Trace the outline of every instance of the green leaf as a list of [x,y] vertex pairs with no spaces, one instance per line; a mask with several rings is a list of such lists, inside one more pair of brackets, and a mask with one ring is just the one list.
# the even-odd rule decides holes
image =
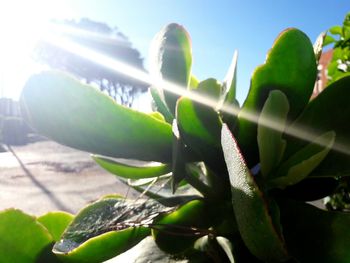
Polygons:
[[329,32],[334,35],[337,35],[342,36],[342,26],[336,25],[338,26],[334,26],[329,29]]
[[323,47],[324,47],[337,41],[336,40],[336,39],[331,36],[327,35],[326,35],[323,43]]
[[152,112],[147,115],[153,116],[152,117],[157,119],[158,120],[164,122],[166,121],[165,118],[160,112],[156,111],[154,112]]
[[119,162],[106,158],[94,155],[92,157],[96,163],[109,172],[120,177],[131,179],[137,179],[157,177],[171,172],[171,166],[166,164],[162,164],[147,166],[134,166]]
[[176,120],[174,120],[173,125],[173,152],[172,154],[173,158],[172,165],[173,163],[172,170],[172,193],[174,194],[179,184],[186,176],[186,161],[184,157],[185,147],[181,137],[180,137],[177,125]]
[[217,239],[216,240],[221,247],[224,251],[228,258],[230,263],[235,263],[234,257],[233,255],[232,246],[231,242],[227,238],[219,236],[215,238]]
[[319,137],[314,141],[299,151],[289,158],[286,162],[282,164],[277,172],[277,176],[268,183],[272,187],[284,188],[288,186],[293,185],[301,181],[307,177],[324,159],[332,148],[336,136],[334,132],[327,132]]
[[291,136],[287,138],[286,158],[288,158],[301,149],[308,143],[314,141],[317,137],[326,132],[332,130],[336,133],[336,138],[333,147],[321,164],[314,170],[310,176],[335,176],[350,175],[350,168],[349,164],[350,160],[350,136],[350,123],[347,121],[350,117],[350,106],[348,98],[350,97],[350,76],[342,78],[328,86],[325,90],[309,103],[305,110],[293,124],[286,130],[287,134],[291,134],[299,138],[295,138]]
[[24,263],[22,262],[31,263],[31,262],[36,263],[41,254],[45,252],[46,248],[51,245],[53,241],[52,237],[44,226],[37,222],[35,218],[26,214],[19,210],[11,209],[0,211],[0,249],[1,253],[0,260],[1,263]]
[[81,83],[77,80],[63,73],[56,71],[47,71],[32,76],[27,82],[22,92],[21,99],[22,112],[26,120],[40,133],[60,143],[82,150],[97,154],[105,155],[113,157],[128,158],[150,161],[166,162],[171,160],[171,126],[148,115],[116,104],[111,98],[92,87]]
[[266,262],[283,262],[289,258],[279,226],[275,222],[274,218],[278,213],[278,209],[274,210],[256,183],[248,168],[235,140],[225,124],[222,130],[222,145],[231,183],[232,199],[233,208],[240,233],[244,242],[251,252],[258,258]]
[[[191,77],[192,56],[191,43],[189,35],[183,27],[177,24],[173,23],[163,28],[156,36],[152,44],[150,57],[151,73],[155,78],[159,77],[167,82],[170,82],[179,86],[186,90],[189,85]],[[164,95],[164,99],[170,110],[174,115],[175,111],[176,101],[180,96],[169,91],[164,87],[157,87],[159,92]]]
[[231,64],[224,81],[223,84],[223,94],[222,99],[223,97],[223,103],[229,105],[235,102],[236,94],[237,71],[238,54],[237,50],[234,53]]
[[[218,162],[223,162],[222,152],[220,142],[220,135],[222,123],[220,118],[217,112],[214,108],[195,102],[188,98],[183,97],[178,101],[176,118],[180,134],[187,146],[200,156],[204,160],[216,167],[218,166]],[[201,94],[210,94],[212,99],[214,97],[218,98],[221,89],[219,84],[213,79],[209,79],[200,83],[196,91]],[[208,149],[212,149],[209,152]]]
[[168,253],[173,254],[177,254],[193,247],[194,243],[198,238],[207,234],[206,230],[210,225],[211,218],[208,213],[208,207],[204,200],[199,199],[190,201],[177,208],[176,210],[169,213],[164,213],[155,218],[154,222],[152,225],[152,234],[159,248]]
[[150,88],[152,98],[153,98],[155,105],[157,109],[164,117],[167,122],[171,124],[174,118],[174,116],[170,111],[168,107],[163,101],[160,96],[158,91],[153,87]]
[[286,145],[286,141],[282,138],[285,127],[286,120],[289,109],[289,105],[288,100],[284,93],[278,90],[274,90],[270,92],[259,117],[258,122],[257,141],[258,141],[260,161],[261,170],[263,177],[268,177],[271,172],[278,165],[282,158]]
[[54,241],[59,241],[64,231],[71,222],[73,220],[74,216],[71,214],[65,212],[59,211],[57,212],[50,212],[37,218],[37,221],[43,225],[49,232],[52,236]]
[[280,208],[284,234],[288,248],[293,256],[300,262],[339,263],[346,263],[350,257],[349,243],[350,243],[350,213],[332,212],[324,211],[310,205],[289,200],[281,202]]
[[155,201],[149,200],[146,203],[143,199],[138,201],[113,198],[106,198],[98,201],[81,210],[63,234],[61,241],[56,243],[53,250],[63,261],[72,262],[100,262],[113,257],[123,252],[132,247],[148,235],[150,234],[150,229],[141,225],[141,221],[146,220],[143,222],[151,223],[153,218],[158,215],[160,211],[167,211],[164,207]]
[[197,88],[200,81],[192,74],[191,75],[190,82],[190,86],[189,84],[190,89],[195,89]]
[[254,166],[257,162],[258,151],[257,142],[257,129],[256,125],[260,112],[269,93],[269,91],[277,89],[281,91],[287,96],[290,106],[290,110],[288,116],[288,120],[293,120],[304,109],[308,102],[312,93],[317,74],[316,61],[312,45],[308,37],[301,31],[292,28],[284,31],[278,37],[268,55],[265,64],[257,68],[253,74],[251,81],[251,86],[248,95],[238,116],[239,120],[237,130],[237,139],[249,166]]

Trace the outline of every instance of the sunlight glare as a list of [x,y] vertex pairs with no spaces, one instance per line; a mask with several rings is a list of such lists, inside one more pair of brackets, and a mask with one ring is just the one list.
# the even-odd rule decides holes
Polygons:
[[43,34],[50,19],[61,13],[63,11],[58,4],[51,1],[39,0],[27,1],[14,0],[10,1],[3,1],[0,10],[0,34],[1,38],[0,55],[0,97],[7,97],[18,98],[21,89],[26,79],[33,71],[37,65],[33,62],[31,56],[36,43]]
[[[212,107],[216,109],[218,105],[218,101],[211,98],[194,92],[186,88],[173,83],[151,75],[130,65],[109,57],[83,46],[72,41],[66,38],[52,34],[44,39],[50,43],[82,57],[109,68],[128,77],[141,81],[155,87],[159,87],[175,94],[189,98],[194,101]],[[275,130],[281,131],[294,137],[311,142],[320,135],[314,132],[308,127],[298,127],[287,125],[288,129],[285,130],[285,126],[271,117],[259,121],[265,126]],[[260,112],[255,112],[241,111],[240,108],[233,105],[226,105],[224,104],[220,110],[221,111],[258,124]],[[333,145],[332,149],[345,154],[350,155],[350,145],[342,143],[338,143]],[[326,146],[328,142],[321,141],[319,145]],[[235,52],[235,58],[237,55]]]

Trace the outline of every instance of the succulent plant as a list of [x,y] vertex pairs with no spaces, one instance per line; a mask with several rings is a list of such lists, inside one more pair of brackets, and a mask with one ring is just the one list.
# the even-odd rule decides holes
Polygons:
[[[7,248],[2,262],[33,262],[44,255],[65,262],[100,262],[126,251],[148,236],[152,236],[156,246],[150,241],[153,252],[165,257],[170,254],[173,260],[185,259],[202,262],[346,262],[350,258],[349,241],[350,213],[324,211],[308,203],[332,194],[343,177],[350,176],[349,160],[350,126],[347,121],[350,111],[348,100],[350,93],[350,77],[339,78],[317,97],[310,101],[317,73],[317,60],[311,43],[307,36],[298,29],[290,28],[280,34],[268,54],[266,61],[253,72],[249,93],[241,108],[236,99],[236,70],[237,56],[235,56],[226,79],[222,83],[211,78],[198,82],[191,72],[192,56],[189,35],[182,26],[171,24],[161,30],[154,41],[152,75],[161,80],[152,85],[151,90],[158,112],[146,114],[118,105],[96,89],[58,71],[46,71],[32,76],[26,84],[21,97],[21,105],[25,119],[37,131],[60,143],[92,153],[95,161],[102,167],[148,197],[130,201],[116,195],[107,196],[84,208],[76,215],[56,214],[33,218],[17,210],[8,210],[0,213],[0,249]],[[119,158],[152,162],[142,167],[123,162]],[[151,186],[157,183],[168,186],[168,192],[152,191]],[[152,256],[150,252],[139,257],[138,262],[145,262]],[[23,236],[13,235],[13,222],[17,222],[17,233],[23,232]],[[35,235],[35,240],[29,239],[28,234]],[[35,244],[32,249],[27,243]],[[175,93],[172,86],[178,87]]]

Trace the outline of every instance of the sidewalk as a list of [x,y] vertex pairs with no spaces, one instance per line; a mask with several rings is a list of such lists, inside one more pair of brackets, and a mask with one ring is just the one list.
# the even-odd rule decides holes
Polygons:
[[[79,151],[63,146],[51,141],[40,141],[23,146],[13,146],[8,149],[10,151],[0,153],[0,210],[12,207],[18,208],[30,214],[39,215],[54,210],[60,210],[75,213],[88,203],[93,201],[106,194],[115,193],[125,195],[127,191],[127,187],[114,176],[103,170],[94,163],[88,153]],[[137,193],[129,193],[130,198],[136,197]]]

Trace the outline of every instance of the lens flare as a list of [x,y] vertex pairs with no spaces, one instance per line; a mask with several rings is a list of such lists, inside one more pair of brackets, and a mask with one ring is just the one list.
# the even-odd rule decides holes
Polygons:
[[[215,108],[221,107],[220,111],[239,117],[241,119],[245,119],[251,122],[258,123],[258,121],[263,125],[272,129],[284,132],[286,134],[306,141],[313,142],[320,134],[314,132],[308,127],[298,127],[295,125],[282,125],[271,116],[271,118],[264,118],[264,120],[259,120],[260,112],[249,112],[245,110],[243,112],[239,107],[232,105],[227,105],[219,102],[209,97],[194,92],[184,87],[165,80],[157,76],[153,76],[141,70],[122,62],[104,55],[91,49],[81,45],[65,37],[53,33],[46,36],[44,40],[51,44],[87,59],[94,63],[96,63],[129,77],[145,83],[154,87],[160,87],[163,89],[178,95],[187,97],[196,102]],[[339,139],[333,146],[332,149],[344,154],[350,155],[350,145],[347,143],[339,143]],[[319,145],[326,147],[328,142],[320,140]],[[72,34],[73,30],[68,27],[65,29],[61,27],[61,30],[69,30]],[[92,37],[97,37],[101,38],[103,36],[93,34]],[[85,30],[83,34],[88,34]],[[78,31],[76,28],[74,31]]]

